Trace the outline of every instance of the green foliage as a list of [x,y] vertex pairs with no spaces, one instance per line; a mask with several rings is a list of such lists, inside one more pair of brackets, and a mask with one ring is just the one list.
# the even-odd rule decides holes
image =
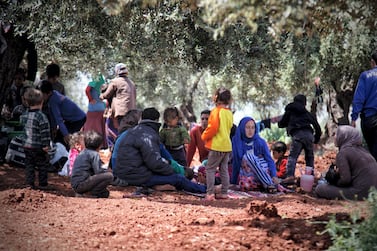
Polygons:
[[[54,61],[62,65],[62,80],[75,77],[77,71],[92,73],[100,71],[111,79],[115,63],[122,62],[128,66],[131,77],[137,86],[139,107],[154,105],[162,109],[168,105],[176,105],[192,102],[197,112],[212,105],[211,98],[215,89],[222,85],[231,89],[234,99],[234,109],[241,109],[249,102],[253,103],[257,111],[266,116],[275,114],[299,92],[313,97],[313,78],[320,75],[325,89],[333,88],[340,90],[354,85],[361,70],[367,68],[368,55],[377,44],[376,1],[288,1],[272,0],[264,1],[230,0],[226,1],[166,0],[83,0],[77,1],[39,0],[9,1],[0,2],[0,19],[14,24],[16,34],[26,34],[36,45],[39,56],[39,71],[42,72],[47,64]],[[72,93],[78,90],[72,89],[67,92]]]
[[326,232],[330,235],[333,242],[332,246],[327,250],[332,250],[336,251],[341,250],[377,250],[377,190],[373,188],[369,194],[367,201],[369,212],[368,216],[365,220],[360,223],[361,216],[355,211],[351,216],[351,222],[346,222],[348,221],[337,223],[334,216],[327,224],[325,232]]
[[275,125],[271,125],[271,129],[265,129],[260,132],[260,134],[267,142],[271,142],[280,141],[286,142],[286,130],[283,128],[279,128]]

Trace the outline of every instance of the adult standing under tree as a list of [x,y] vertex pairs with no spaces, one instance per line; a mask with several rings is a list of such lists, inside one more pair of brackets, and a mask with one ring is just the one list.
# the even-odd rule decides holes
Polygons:
[[105,92],[100,95],[101,99],[112,99],[111,106],[112,111],[112,115],[115,119],[114,124],[117,129],[118,129],[121,120],[130,109],[136,109],[136,88],[132,80],[128,78],[128,70],[125,64],[120,63],[115,66],[115,71],[116,77],[113,79],[111,81]]
[[88,110],[86,115],[87,117],[86,123],[85,123],[83,128],[84,132],[93,130],[103,136],[103,140],[102,147],[105,148],[107,147],[107,144],[105,136],[106,134],[104,113],[106,106],[105,102],[104,102],[99,98],[101,91],[101,87],[105,82],[103,75],[99,73],[96,77],[94,77],[92,81],[88,83],[85,92],[89,102],[88,105]]
[[62,94],[63,95],[65,95],[65,88],[63,84],[59,82],[60,73],[60,69],[59,65],[55,63],[50,63],[52,64],[47,65],[46,69],[46,73],[47,79],[52,85],[54,90],[55,90]]
[[53,89],[52,85],[48,80],[43,80],[40,88],[43,94],[44,100],[47,103],[50,122],[53,133],[56,134],[53,141],[62,143],[68,150],[69,135],[81,130],[86,121],[86,116],[85,112],[80,109],[79,106],[70,99],[68,97],[64,96],[57,91]]
[[363,134],[364,138],[371,153],[373,157],[377,160],[377,50],[375,50],[371,56],[371,67],[372,69],[362,72],[359,78],[357,86],[353,98],[351,118],[352,120],[351,124],[354,128],[356,125],[356,121],[360,113],[361,123],[361,127]]

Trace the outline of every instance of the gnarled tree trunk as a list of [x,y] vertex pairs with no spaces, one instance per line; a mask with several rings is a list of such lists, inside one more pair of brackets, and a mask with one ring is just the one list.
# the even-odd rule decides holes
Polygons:
[[37,53],[35,49],[34,44],[28,40],[26,36],[15,36],[11,30],[5,34],[3,27],[0,25],[0,34],[1,38],[0,51],[0,108],[2,108],[4,104],[6,97],[8,94],[8,90],[12,83],[14,75],[25,55],[25,52],[28,51],[27,60],[28,65],[27,70],[28,74],[27,76],[27,80],[34,81],[36,75],[37,69]]

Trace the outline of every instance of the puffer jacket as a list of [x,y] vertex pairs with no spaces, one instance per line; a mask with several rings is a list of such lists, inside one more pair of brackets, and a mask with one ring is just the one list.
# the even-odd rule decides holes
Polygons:
[[162,159],[159,146],[160,140],[158,132],[159,131],[160,123],[150,120],[142,120],[137,126],[128,130],[126,136],[119,142],[119,146],[114,175],[115,176],[125,180],[131,185],[138,186],[142,185],[150,179],[152,175],[169,175],[174,174],[173,168]]

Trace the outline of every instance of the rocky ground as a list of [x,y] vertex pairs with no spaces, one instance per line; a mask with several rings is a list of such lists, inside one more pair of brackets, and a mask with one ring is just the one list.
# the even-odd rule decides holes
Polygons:
[[[0,250],[325,250],[332,244],[328,234],[321,234],[325,228],[325,223],[331,215],[336,215],[338,220],[347,220],[351,211],[365,206],[364,202],[352,202],[332,201],[316,198],[310,193],[303,193],[299,188],[293,193],[276,195],[260,198],[243,198],[206,202],[202,198],[176,191],[156,191],[147,197],[139,198],[123,198],[135,191],[135,187],[111,187],[110,199],[75,198],[68,179],[53,173],[49,175],[49,182],[54,190],[43,191],[24,188],[24,169],[3,163],[0,168]],[[335,153],[331,152],[322,156],[316,156],[316,170],[322,172],[334,159]]]

